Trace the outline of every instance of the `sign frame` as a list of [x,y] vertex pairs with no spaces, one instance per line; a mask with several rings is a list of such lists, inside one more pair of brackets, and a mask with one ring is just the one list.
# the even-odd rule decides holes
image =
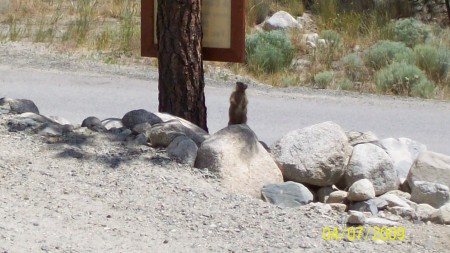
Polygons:
[[[231,23],[230,48],[222,48],[202,47],[203,60],[208,61],[234,62],[241,63],[245,62],[245,0],[231,0]],[[156,18],[154,8],[154,2],[159,0],[142,0],[141,5],[141,55],[145,57],[157,57],[158,52],[157,45],[154,40]]]

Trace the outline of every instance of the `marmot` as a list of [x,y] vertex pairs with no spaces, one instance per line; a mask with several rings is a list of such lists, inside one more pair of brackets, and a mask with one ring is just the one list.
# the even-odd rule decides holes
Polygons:
[[232,93],[230,97],[229,118],[229,120],[228,125],[237,124],[246,124],[247,122],[247,108],[248,100],[246,96],[245,91],[247,89],[247,85],[241,82],[236,82],[236,87],[234,91]]

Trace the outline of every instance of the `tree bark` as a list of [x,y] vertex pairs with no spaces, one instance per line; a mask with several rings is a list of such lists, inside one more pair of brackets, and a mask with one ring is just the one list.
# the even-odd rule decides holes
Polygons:
[[159,85],[159,111],[168,113],[185,119],[197,125],[207,131],[207,111],[205,103],[204,86],[205,86],[202,53],[201,0],[158,0],[157,21],[158,55]]
[[445,0],[445,3],[447,11],[449,21],[450,23],[450,1],[449,0]]

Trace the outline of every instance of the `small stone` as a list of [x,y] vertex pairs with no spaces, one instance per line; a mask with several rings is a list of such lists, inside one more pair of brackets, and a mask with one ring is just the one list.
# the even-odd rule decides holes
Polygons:
[[353,211],[349,211],[349,215],[347,219],[347,223],[349,224],[360,225],[364,225],[366,220],[366,219],[365,215],[361,212]]
[[349,189],[347,198],[351,201],[364,201],[375,197],[375,191],[372,183],[367,179],[362,179],[355,182],[351,185]]
[[327,203],[344,203],[347,197],[348,193],[344,191],[335,191],[331,193],[330,194],[325,202]]

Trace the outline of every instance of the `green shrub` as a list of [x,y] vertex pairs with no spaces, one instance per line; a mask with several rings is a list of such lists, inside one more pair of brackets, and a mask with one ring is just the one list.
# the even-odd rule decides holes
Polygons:
[[364,60],[367,66],[376,70],[380,69],[394,62],[404,62],[412,64],[416,63],[415,62],[415,56],[413,50],[407,47],[403,43],[383,40],[376,43],[366,50],[364,54]]
[[353,88],[353,82],[350,80],[346,78],[341,80],[338,83],[338,85],[339,89],[344,90],[353,90],[354,86]]
[[423,43],[430,37],[431,31],[425,24],[413,18],[404,19],[398,20],[394,22],[389,25],[389,30],[391,34],[393,40],[403,42],[409,47],[413,48],[417,44]]
[[329,84],[333,81],[334,75],[335,74],[331,71],[324,71],[317,73],[314,77],[314,81],[315,87],[322,89],[323,89],[327,88]]
[[293,58],[294,53],[294,49],[289,39],[285,33],[281,31],[272,31],[259,33],[246,36],[246,49],[247,63],[252,70],[259,71],[263,71],[268,73],[272,73],[280,70],[285,67],[289,66]]
[[336,47],[340,45],[341,39],[339,33],[333,30],[325,30],[320,33],[320,37],[326,40],[329,45],[333,47]]
[[414,50],[416,54],[416,60],[417,66],[426,72],[428,76],[432,79],[436,81],[440,81],[446,78],[449,70],[450,55],[450,51],[445,46],[435,47],[431,45],[427,44],[420,44],[415,47]]
[[363,60],[361,58],[358,54],[354,53],[345,56],[341,58],[341,62],[344,66],[346,75],[352,80],[355,81],[360,81],[364,80],[367,75]]
[[413,96],[417,96],[421,97],[428,98],[432,97],[434,92],[435,87],[432,82],[428,80],[425,74],[417,67],[413,65],[408,64],[404,62],[394,62],[394,63],[382,69],[375,73],[375,83],[378,90],[387,93],[392,93],[398,95]]

